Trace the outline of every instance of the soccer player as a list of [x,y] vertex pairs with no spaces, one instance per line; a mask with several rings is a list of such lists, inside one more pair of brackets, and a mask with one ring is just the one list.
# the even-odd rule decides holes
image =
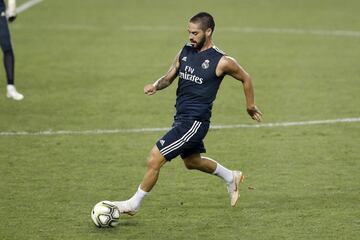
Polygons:
[[3,54],[3,62],[5,69],[7,80],[7,97],[16,100],[21,100],[25,97],[17,91],[14,85],[14,65],[15,65],[13,48],[12,47],[8,25],[8,21],[11,22],[16,19],[16,0],[8,0],[8,7],[6,11],[4,0],[0,0],[0,44]]
[[129,199],[125,201],[114,201],[121,213],[133,215],[138,211],[142,201],[155,185],[157,181],[161,167],[166,163],[180,155],[187,169],[195,169],[210,174],[214,174],[225,181],[230,195],[230,203],[234,208],[239,197],[239,186],[244,178],[243,172],[229,170],[216,161],[207,157],[202,156],[201,153],[205,153],[205,147],[203,141],[209,128],[212,106],[219,87],[226,74],[242,82],[246,100],[247,113],[256,121],[261,121],[262,112],[255,106],[252,81],[248,73],[237,63],[235,59],[227,55],[216,47],[212,40],[215,24],[213,17],[204,11],[192,17],[188,24],[188,31],[190,43],[185,45],[175,58],[168,72],[154,83],[144,86],[144,94],[153,95],[158,91],[167,88],[179,75],[176,103],[176,112],[172,129],[156,142],[150,153],[147,163],[147,170],[135,194]]

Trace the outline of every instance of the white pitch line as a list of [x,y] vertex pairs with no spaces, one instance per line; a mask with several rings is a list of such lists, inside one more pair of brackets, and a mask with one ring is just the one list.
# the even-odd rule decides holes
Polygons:
[[[346,30],[333,30],[311,29],[303,29],[281,28],[268,28],[246,27],[225,27],[223,28],[219,28],[218,31],[223,32],[231,32],[254,33],[292,34],[313,35],[331,36],[354,37],[360,37],[360,31]],[[184,27],[174,26],[155,26],[141,25],[131,26],[128,25],[120,27],[121,30],[126,31],[184,31]],[[17,14],[25,11],[33,6],[42,2],[44,0],[31,0],[17,7]],[[96,27],[82,26],[76,26],[70,25],[68,26],[59,26],[65,29],[73,30],[82,29],[92,30],[93,29],[97,29]],[[55,26],[51,26],[51,29],[56,28]]]
[[[223,32],[252,34],[252,33],[275,34],[301,35],[314,36],[330,36],[339,37],[360,38],[360,31],[348,30],[335,30],[313,29],[271,28],[244,27],[220,27],[215,31]],[[142,31],[149,32],[147,31],[156,32],[177,32],[184,31],[185,27],[173,26],[156,26],[134,25],[127,25],[125,26],[120,26],[116,29],[112,29],[112,31],[116,31],[137,32]],[[37,26],[37,30],[39,28],[46,30],[59,30],[76,31],[80,30],[89,31],[96,31],[101,30],[104,28],[99,26],[80,24],[62,25],[64,24],[57,24],[55,25]],[[20,26],[15,26],[18,28],[23,28]],[[40,1],[42,0],[35,0]]]
[[17,14],[18,14],[25,11],[33,6],[38,4],[42,2],[44,0],[31,0],[23,4],[18,7],[17,8],[17,12],[16,10]]
[[[331,36],[354,37],[360,37],[360,31],[344,30],[333,30],[311,29],[303,29],[281,28],[267,28],[245,27],[222,27],[224,28],[219,27],[217,31],[222,32],[232,32],[253,33],[257,33],[280,34],[304,35],[314,35]],[[133,26],[123,26],[120,28],[124,31],[183,31],[184,29],[177,26],[165,26],[167,25],[159,26],[150,26],[142,25]]]
[[[254,33],[273,34],[303,35],[314,36],[330,36],[339,37],[360,38],[360,31],[346,30],[334,30],[312,29],[303,29],[281,28],[267,28],[245,27],[219,27],[216,31],[227,33],[239,33],[250,34]],[[185,28],[177,26],[154,26],[136,25],[132,26],[128,25],[126,26],[120,26],[116,29],[113,29],[113,31],[140,32],[139,31],[149,32],[147,31],[158,32],[177,32],[184,31]],[[89,31],[97,31],[103,28],[99,26],[81,24],[77,24],[65,25],[58,24],[56,25],[49,25],[36,27],[48,30],[52,30],[54,29],[59,30],[76,31],[80,30]],[[16,27],[21,28],[21,25]]]
[[315,35],[341,36],[350,37],[360,37],[360,33],[359,31],[339,30],[332,30],[310,29],[302,29],[280,28],[261,28],[245,27],[241,28],[235,27],[231,27],[229,28],[225,28],[219,29],[219,31],[234,32],[256,33],[270,33],[283,34],[281,33],[290,34]]
[[245,128],[264,128],[285,127],[295,126],[316,125],[326,124],[345,123],[349,123],[360,122],[360,118],[344,118],[342,119],[322,120],[303,121],[295,122],[284,122],[274,123],[254,124],[248,124],[228,125],[223,125],[215,126],[217,125],[210,127],[213,129],[224,129]]
[[[77,131],[68,130],[52,131],[53,130],[34,132],[28,132],[24,131],[20,132],[0,132],[0,136],[43,136],[66,135],[94,135],[107,134],[128,133],[151,132],[163,132],[168,130],[171,128],[130,128],[128,129],[111,129],[107,130],[101,129]],[[317,125],[329,124],[344,123],[353,123],[360,122],[360,118],[341,118],[343,119],[321,120],[304,121],[292,122],[264,123],[260,124],[249,124],[227,125],[214,125],[209,128],[211,129],[225,129],[248,128],[263,128],[286,127],[296,126]]]

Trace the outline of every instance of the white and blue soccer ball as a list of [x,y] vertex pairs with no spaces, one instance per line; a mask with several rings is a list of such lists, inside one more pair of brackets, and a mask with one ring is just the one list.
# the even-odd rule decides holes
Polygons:
[[118,208],[111,202],[106,200],[98,203],[94,206],[91,212],[91,217],[95,225],[100,228],[110,227],[114,227],[118,225],[119,223],[120,216],[120,212]]

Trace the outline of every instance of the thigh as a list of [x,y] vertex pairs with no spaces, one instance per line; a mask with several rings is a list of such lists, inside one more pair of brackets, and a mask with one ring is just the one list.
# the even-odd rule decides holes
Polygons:
[[191,145],[187,148],[184,148],[183,152],[181,154],[181,158],[184,159],[189,157],[190,156],[195,155],[199,155],[199,157],[201,153],[206,153],[206,149],[203,141],[200,142],[196,144]]
[[148,166],[150,166],[155,169],[159,169],[166,163],[166,159],[161,155],[157,146],[155,145],[150,152],[150,155],[148,159]]
[[175,122],[172,129],[167,133],[163,137],[157,141],[156,145],[165,159],[169,161],[187,151],[187,149],[191,149],[200,145],[203,144],[202,141],[206,134],[208,129],[208,125],[209,124],[194,120],[196,121],[187,121]]

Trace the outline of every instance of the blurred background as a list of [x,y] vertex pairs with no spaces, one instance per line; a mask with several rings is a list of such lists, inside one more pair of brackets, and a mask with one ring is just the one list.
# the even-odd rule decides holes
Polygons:
[[[16,59],[15,82],[18,89],[26,98],[19,103],[5,98],[5,71],[0,67],[0,229],[1,239],[169,239],[310,239],[356,239],[359,234],[359,201],[360,81],[359,59],[360,55],[360,2],[355,0],[302,0],[222,0],[177,1],[153,0],[43,0],[21,12],[15,22],[9,25]],[[237,60],[253,77],[257,104],[264,114],[262,124],[352,118],[356,122],[287,127],[261,128],[241,128],[210,131],[206,139],[208,154],[230,168],[240,168],[248,175],[240,205],[235,209],[229,209],[225,186],[216,179],[198,173],[185,171],[179,158],[164,167],[159,183],[151,196],[144,204],[141,214],[133,218],[124,217],[119,228],[101,232],[92,225],[89,212],[94,203],[106,199],[113,200],[131,197],[145,170],[146,156],[155,142],[166,131],[129,133],[123,132],[130,129],[170,127],[173,118],[177,83],[151,97],[143,95],[143,86],[156,80],[167,71],[174,57],[188,40],[187,31],[188,18],[201,11],[207,11],[214,16],[216,24],[214,35],[215,45]],[[223,81],[213,108],[212,124],[224,126],[240,124],[254,124],[246,114],[242,84],[227,76]],[[87,134],[86,131],[109,130],[121,129],[115,134]],[[33,1],[17,0],[18,7]],[[67,131],[73,134],[62,134],[58,131]],[[44,135],[41,131],[51,131]]]

